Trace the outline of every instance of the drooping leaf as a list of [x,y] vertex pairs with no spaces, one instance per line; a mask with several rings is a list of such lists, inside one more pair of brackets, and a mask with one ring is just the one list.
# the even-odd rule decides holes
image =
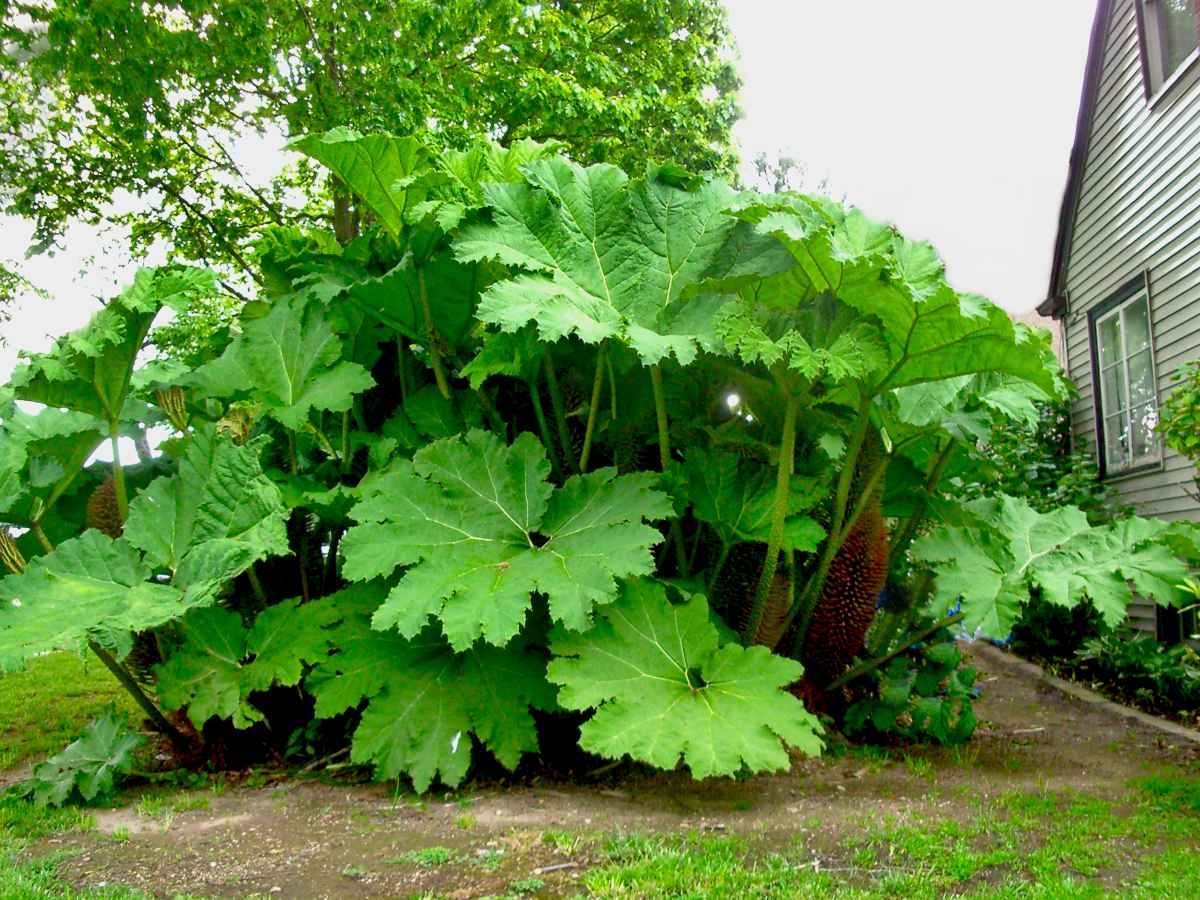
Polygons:
[[691,191],[650,174],[633,182],[614,166],[600,164],[585,168],[561,159],[537,160],[525,168],[527,183],[488,185],[485,191],[495,222],[465,227],[454,246],[462,261],[496,260],[527,272],[489,287],[480,302],[478,318],[510,332],[534,321],[543,340],[552,342],[572,334],[591,344],[613,337],[628,343],[648,365],[674,354],[685,365],[695,358],[698,348],[715,346],[712,319],[721,305],[708,296],[690,297],[688,290],[734,255],[743,270],[771,273],[792,264],[772,241],[756,239],[752,232],[724,213],[735,196],[729,187],[710,181]]
[[821,726],[800,701],[783,689],[802,675],[800,663],[774,655],[764,647],[720,646],[703,596],[695,595],[685,604],[671,605],[662,585],[640,580],[625,583],[620,601],[601,610],[599,622],[587,633],[573,634],[559,630],[552,639],[548,679],[561,686],[559,702],[569,709],[597,711],[581,729],[581,746],[601,756],[618,759],[625,755],[670,771],[682,760],[696,778],[733,774],[741,770],[779,772],[790,765],[785,743],[813,756],[821,752]]
[[326,166],[356,194],[362,197],[384,226],[395,235],[402,230],[413,207],[425,197],[424,189],[409,190],[431,172],[432,158],[425,146],[415,138],[381,134],[363,135],[349,128],[336,128],[322,134],[307,135],[292,141],[289,146],[304,153]]
[[478,390],[489,376],[506,375],[521,379],[530,384],[536,379],[544,353],[544,346],[538,339],[534,326],[526,326],[514,332],[491,332],[486,335],[482,346],[475,358],[460,370],[462,375],[469,378],[472,389]]
[[653,570],[650,548],[661,540],[660,533],[642,521],[666,517],[672,512],[666,496],[654,489],[655,476],[644,473],[619,477],[612,468],[570,478],[563,487],[555,490],[548,480],[549,466],[543,446],[526,432],[510,447],[488,432],[470,431],[466,435],[436,442],[418,452],[411,463],[403,460],[363,489],[363,499],[350,513],[360,524],[348,532],[343,543],[346,577],[358,580],[387,576],[399,566],[410,566],[373,619],[377,628],[397,627],[406,637],[416,637],[431,615],[438,618],[452,646],[464,650],[480,637],[502,647],[520,630],[534,590],[547,595],[553,617],[572,628],[585,628],[594,605],[611,602],[616,597],[616,579]]
[[1133,597],[1131,583],[1144,596],[1165,604],[1179,602],[1178,586],[1189,570],[1159,538],[1170,528],[1164,521],[1132,518],[1106,526],[1090,526],[1083,512],[1070,506],[1042,515],[1022,499],[1002,495],[965,504],[979,525],[956,527],[944,526],[917,541],[913,547],[917,558],[935,567],[937,601],[948,608],[962,599],[966,627],[977,629],[982,636],[1005,639],[1034,586],[1040,588],[1045,600],[1070,609],[1089,600],[1113,627],[1122,620]]
[[459,262],[447,252],[438,252],[418,266],[410,256],[381,276],[366,279],[350,286],[335,302],[351,304],[416,343],[425,344],[430,340],[421,298],[422,280],[429,303],[432,321],[438,339],[452,349],[461,346],[474,324],[474,310],[479,295],[480,265]]
[[350,408],[354,395],[374,386],[374,381],[362,366],[342,359],[342,344],[329,322],[323,305],[315,298],[293,297],[275,301],[265,315],[245,321],[242,335],[232,343],[221,357],[195,371],[189,380],[212,396],[225,397],[248,395],[285,426],[294,430],[303,429],[312,410],[342,412]]
[[166,267],[138,270],[132,285],[111,301],[81,329],[59,339],[49,353],[32,355],[27,363],[15,371],[11,381],[16,397],[93,415],[111,424],[118,422],[128,393],[135,360],[153,320],[164,304],[180,311],[195,297],[212,292],[215,287],[215,275],[208,270]]
[[88,637],[107,645],[127,649],[129,633],[147,630],[182,616],[191,605],[211,599],[203,596],[189,597],[175,587],[148,581],[152,571],[126,539],[113,540],[93,529],[59,545],[55,551],[32,560],[23,573],[0,579],[0,669],[12,669],[37,654],[75,645]]
[[147,561],[170,570],[174,584],[191,591],[218,586],[263,558],[290,553],[285,527],[286,511],[278,488],[263,474],[258,458],[262,448],[262,441],[239,445],[210,426],[194,432],[175,476],[156,479],[131,502],[123,536],[132,544],[145,552]]
[[110,705],[101,716],[89,725],[81,736],[62,751],[34,767],[27,789],[39,806],[60,806],[67,802],[77,790],[84,801],[90,801],[113,792],[117,775],[130,773],[133,764],[132,754],[145,740],[139,735],[131,733],[114,707]]
[[761,234],[774,236],[793,255],[795,266],[749,289],[756,300],[781,309],[795,309],[826,294],[878,322],[888,342],[889,365],[871,378],[875,389],[879,390],[987,371],[1004,372],[1039,386],[1050,395],[1061,390],[1061,373],[1047,346],[1025,329],[1016,328],[1006,313],[980,296],[958,293],[947,284],[941,260],[930,245],[904,239],[889,226],[871,221],[858,210],[846,210],[831,201],[791,195],[759,196],[741,203],[736,215],[755,226]]
[[[694,516],[714,528],[725,546],[741,541],[766,542],[770,531],[775,488],[775,472],[767,467],[750,464],[734,453],[690,448],[686,454],[683,469],[686,498],[691,502]],[[814,507],[828,493],[828,487],[814,480],[797,477],[793,478],[789,515],[786,521],[783,548],[808,552],[814,551],[825,537],[825,530],[812,518],[802,514]]]

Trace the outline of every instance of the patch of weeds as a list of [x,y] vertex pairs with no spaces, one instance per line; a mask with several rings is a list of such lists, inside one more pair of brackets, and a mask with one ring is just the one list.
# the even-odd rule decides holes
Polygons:
[[194,810],[206,810],[211,806],[210,798],[202,793],[188,793],[180,794],[158,793],[156,794],[144,794],[138,799],[135,809],[140,816],[158,820],[163,826],[167,830],[179,813]]
[[550,845],[558,854],[571,855],[581,843],[581,838],[577,835],[562,829],[549,829],[541,833],[541,842]]
[[254,790],[263,788],[271,781],[271,774],[261,769],[253,769],[247,777],[244,783],[247,788]]
[[115,829],[109,836],[110,840],[117,843],[125,843],[131,840],[132,835],[128,827],[123,826]]
[[864,764],[870,774],[874,775],[882,771],[893,762],[890,752],[885,748],[872,745],[850,747],[848,754],[849,757]]
[[455,852],[448,848],[439,846],[434,846],[410,851],[392,860],[391,864],[402,865],[413,865],[425,868],[432,868],[450,862],[455,856]]
[[519,895],[536,893],[544,888],[546,884],[544,880],[536,878],[529,878],[525,879],[518,879],[511,882],[509,886],[509,892]]
[[347,865],[341,872],[341,876],[351,879],[359,879],[366,875],[367,871],[362,867],[351,865]]
[[926,758],[906,754],[904,757],[905,766],[909,774],[924,780],[933,780],[934,776],[934,768],[932,762]]
[[947,754],[950,763],[959,768],[974,768],[978,762],[980,754],[980,750],[978,746],[970,744],[959,744],[948,749]]
[[467,814],[457,816],[455,822],[455,826],[462,830],[469,830],[475,828],[477,823],[475,816]]
[[470,858],[470,863],[487,871],[494,872],[500,868],[504,860],[505,852],[503,849],[493,848],[480,848],[475,851],[474,857]]

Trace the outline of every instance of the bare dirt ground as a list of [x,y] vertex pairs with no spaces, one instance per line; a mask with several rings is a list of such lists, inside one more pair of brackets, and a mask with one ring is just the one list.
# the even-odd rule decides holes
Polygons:
[[[981,666],[983,694],[976,707],[981,725],[969,747],[953,750],[909,748],[907,757],[888,763],[863,752],[848,752],[818,760],[798,760],[790,774],[694,783],[681,774],[660,775],[628,770],[584,786],[537,779],[507,784],[469,784],[453,795],[394,796],[385,785],[341,784],[327,780],[284,780],[258,788],[235,787],[211,799],[208,807],[155,818],[126,809],[98,813],[96,831],[44,841],[35,851],[78,850],[59,873],[77,885],[128,884],[162,896],[381,897],[433,893],[459,898],[503,893],[513,879],[537,878],[545,882],[541,897],[573,893],[575,880],[594,862],[587,847],[553,835],[563,832],[593,834],[617,830],[677,833],[713,831],[748,836],[768,847],[784,845],[836,861],[839,842],[888,817],[901,822],[927,814],[965,818],[978,811],[979,799],[1018,790],[1076,790],[1104,797],[1119,797],[1127,781],[1160,766],[1190,762],[1198,756],[1195,746],[1181,746],[1159,733],[1063,696],[1029,677],[992,662]],[[458,865],[422,866],[407,854],[436,846],[455,852]]]

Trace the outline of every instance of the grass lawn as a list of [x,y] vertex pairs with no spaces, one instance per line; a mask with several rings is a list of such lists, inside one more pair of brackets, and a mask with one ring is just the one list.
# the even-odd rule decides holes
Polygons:
[[78,736],[86,725],[112,703],[129,716],[131,726],[136,727],[140,720],[138,708],[107,669],[95,658],[81,658],[71,653],[57,653],[34,659],[23,671],[0,676],[0,772],[58,752]]
[[[47,898],[397,896],[403,897],[822,898],[1200,898],[1200,778],[1189,754],[1161,750],[1152,738],[1057,705],[1035,691],[1009,685],[980,710],[995,717],[971,746],[956,751],[851,749],[783,775],[696,785],[678,776],[627,776],[605,785],[467,785],[462,792],[415,797],[377,786],[259,771],[241,779],[190,777],[187,788],[132,782],[111,808],[42,810],[11,796],[0,799],[0,898]],[[0,677],[0,731],[9,767],[58,750],[112,700],[137,719],[103,668],[61,655],[41,659],[25,673]],[[1058,723],[1055,738],[1038,730],[1030,722]],[[1020,727],[1001,735],[1006,719]]]

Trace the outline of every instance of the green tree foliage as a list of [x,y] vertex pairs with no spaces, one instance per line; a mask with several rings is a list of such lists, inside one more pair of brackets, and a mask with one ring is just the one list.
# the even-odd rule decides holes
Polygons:
[[[1010,496],[965,498],[959,489],[995,465],[977,438],[994,416],[1027,423],[1066,390],[1047,343],[983,299],[951,288],[935,250],[823,198],[746,194],[667,165],[630,177],[609,163],[576,164],[528,141],[445,150],[423,140],[340,129],[295,140],[294,148],[332,168],[369,215],[358,238],[273,226],[257,244],[262,288],[232,323],[168,359],[140,354],[154,311],[167,304],[183,316],[210,295],[212,274],[177,267],[145,272],[85,328],[21,368],[0,397],[0,476],[6,524],[28,530],[0,540],[0,664],[13,667],[39,651],[88,643],[114,670],[152,649],[148,681],[159,705],[185,713],[208,746],[282,752],[292,734],[322,754],[341,750],[381,778],[408,777],[417,789],[461,783],[482,754],[511,770],[533,755],[551,762],[565,750],[542,729],[580,726],[579,751],[710,776],[786,768],[790,749],[814,755],[822,746],[818,712],[844,722],[844,687],[858,704],[849,724],[956,742],[971,733],[970,678],[943,649],[904,650],[960,621],[983,636],[1004,637],[1035,586],[1053,602],[1119,619],[1135,587],[1164,603],[1187,602],[1176,584],[1200,550],[1190,526],[1135,519],[1098,527],[1073,507],[1042,512]],[[87,462],[100,439],[153,424],[174,431],[157,456],[131,466]],[[117,490],[129,496],[100,532],[85,515]],[[889,600],[873,624],[874,598],[851,579],[868,569]],[[18,408],[13,396],[45,405],[39,412]]]
[[[695,168],[731,170],[730,129],[738,113],[731,41],[722,4],[714,0],[497,2],[407,0],[365,4],[202,1],[160,4],[65,2],[48,4],[19,0],[5,4],[0,22],[0,103],[6,110],[0,160],[0,198],[17,213],[37,222],[35,243],[47,248],[71,220],[110,221],[131,226],[136,250],[162,238],[184,259],[227,265],[260,279],[248,241],[265,224],[302,224],[325,214],[310,166],[298,166],[272,181],[246,163],[239,143],[264,132],[303,136],[343,126],[408,133],[429,127],[439,146],[462,147],[482,132],[509,146],[525,138],[561,141],[576,158],[641,168],[651,158],[672,158]],[[357,206],[342,182],[335,182],[335,228],[343,240],[382,208]],[[152,201],[153,212],[125,212],[113,204],[118,189]]]

